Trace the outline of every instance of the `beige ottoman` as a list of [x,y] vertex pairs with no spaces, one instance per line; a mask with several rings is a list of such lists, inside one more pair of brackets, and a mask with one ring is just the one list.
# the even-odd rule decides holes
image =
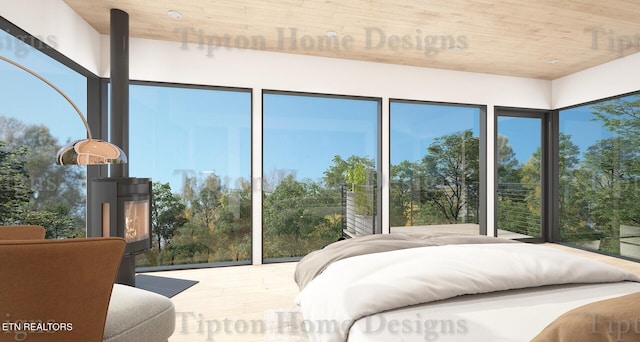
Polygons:
[[158,294],[126,285],[114,284],[107,315],[103,340],[105,342],[164,342],[173,334],[175,327],[175,308],[170,299]]

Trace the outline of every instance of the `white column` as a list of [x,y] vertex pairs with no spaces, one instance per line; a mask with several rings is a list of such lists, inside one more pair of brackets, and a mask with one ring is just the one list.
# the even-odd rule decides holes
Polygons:
[[381,110],[382,114],[381,130],[382,132],[381,136],[382,142],[382,157],[381,164],[382,174],[379,178],[379,182],[381,182],[382,200],[381,210],[382,218],[382,234],[390,234],[390,152],[390,122],[389,101],[389,97],[382,97],[382,106]]
[[263,159],[262,152],[262,88],[253,88],[252,93],[252,129],[251,127],[252,145],[251,151],[252,159],[252,169],[251,173],[252,181],[252,264],[257,265],[262,264],[263,245],[262,236],[263,229],[262,222],[262,163]]
[[496,236],[495,223],[495,132],[495,111],[493,105],[487,105],[487,154],[486,158],[487,168],[486,182],[487,188],[486,200],[487,234],[489,236]]

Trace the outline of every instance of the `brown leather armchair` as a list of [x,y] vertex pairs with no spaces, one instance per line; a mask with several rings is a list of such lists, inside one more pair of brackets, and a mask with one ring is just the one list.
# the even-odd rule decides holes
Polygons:
[[108,307],[115,278],[125,246],[125,240],[121,238],[85,238],[81,239],[47,240],[0,240],[0,327],[0,341],[14,341],[18,340],[51,342],[56,341],[102,341]]
[[31,239],[44,239],[46,231],[44,227],[37,225],[11,225],[9,226],[0,226],[0,240],[8,240]]

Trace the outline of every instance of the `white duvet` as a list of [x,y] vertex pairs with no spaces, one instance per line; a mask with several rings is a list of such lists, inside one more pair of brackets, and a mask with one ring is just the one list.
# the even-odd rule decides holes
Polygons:
[[626,281],[640,281],[637,276],[609,265],[562,251],[542,246],[522,243],[510,244],[490,244],[452,245],[415,248],[352,257],[335,262],[305,287],[296,298],[304,319],[303,326],[312,341],[346,341],[349,329],[355,320],[374,314],[398,308],[450,298],[463,295],[558,284],[587,283],[604,283]]

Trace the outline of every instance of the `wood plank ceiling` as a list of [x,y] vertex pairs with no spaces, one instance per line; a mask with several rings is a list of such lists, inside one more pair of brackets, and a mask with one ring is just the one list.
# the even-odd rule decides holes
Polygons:
[[[640,52],[640,0],[450,0],[273,0],[225,0],[64,0],[71,7],[101,34],[109,34],[110,8],[118,8],[130,14],[130,37],[202,44],[204,53],[211,47],[235,47],[366,61],[544,79],[554,79],[635,53]],[[167,14],[170,9],[180,12],[183,18],[175,19]]]

